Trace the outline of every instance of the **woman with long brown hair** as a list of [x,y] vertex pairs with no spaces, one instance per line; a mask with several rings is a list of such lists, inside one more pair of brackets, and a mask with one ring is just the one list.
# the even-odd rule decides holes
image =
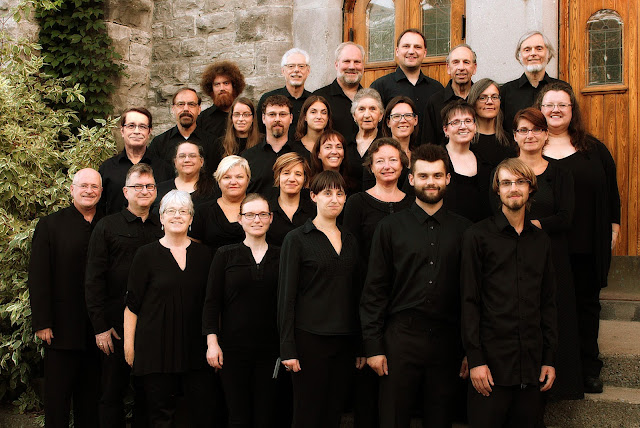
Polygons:
[[306,149],[307,153],[306,159],[309,161],[314,146],[324,131],[332,129],[331,110],[328,102],[324,97],[316,95],[311,95],[303,104],[298,121],[296,125],[295,140],[300,141],[302,146]]
[[257,121],[260,120],[256,112],[253,102],[249,99],[245,97],[237,97],[231,106],[227,121],[225,135],[218,140],[218,146],[221,150],[221,158],[232,155],[237,155],[245,150],[254,146],[259,143],[261,135],[258,130]]

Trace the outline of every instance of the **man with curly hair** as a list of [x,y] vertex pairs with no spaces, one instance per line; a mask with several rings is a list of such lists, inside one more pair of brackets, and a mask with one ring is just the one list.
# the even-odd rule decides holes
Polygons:
[[223,60],[214,63],[208,66],[202,74],[201,83],[201,88],[203,92],[210,96],[213,101],[213,105],[202,112],[197,119],[197,126],[214,135],[214,142],[225,133],[226,122],[230,107],[235,99],[241,94],[245,87],[245,82],[244,77],[238,66],[231,61]]

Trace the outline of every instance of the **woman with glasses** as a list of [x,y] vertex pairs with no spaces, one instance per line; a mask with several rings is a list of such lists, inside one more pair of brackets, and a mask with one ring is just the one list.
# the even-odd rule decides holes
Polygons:
[[390,100],[385,109],[382,130],[383,136],[393,138],[400,143],[403,151],[410,161],[411,153],[411,149],[417,144],[418,126],[418,115],[416,107],[414,103],[409,97],[403,96],[397,96]]
[[247,149],[257,145],[261,138],[256,122],[262,118],[257,117],[254,105],[252,101],[245,97],[237,97],[231,106],[227,121],[225,135],[218,140],[217,145],[221,151],[221,157],[233,155],[237,155]]
[[182,393],[186,396],[189,409],[189,426],[206,427],[213,426],[211,404],[214,400],[212,374],[203,357],[206,349],[206,343],[202,334],[202,312],[209,268],[212,258],[211,249],[188,238],[187,232],[193,217],[193,206],[189,193],[173,189],[162,200],[160,207],[160,219],[165,234],[160,240],[140,247],[133,258],[129,275],[124,316],[124,352],[127,363],[132,366],[132,374],[137,377],[144,393],[150,426],[157,427],[175,426],[176,396]]
[[296,125],[295,140],[300,142],[306,151],[305,158],[309,163],[311,157],[311,153],[316,143],[324,131],[332,129],[331,110],[328,102],[324,97],[316,95],[312,95],[307,98],[302,107],[301,112]]
[[228,409],[229,427],[274,427],[274,412],[276,400],[276,382],[273,378],[274,368],[278,367],[279,341],[276,316],[277,308],[277,293],[280,249],[268,244],[265,238],[272,221],[272,215],[267,201],[260,195],[254,193],[248,195],[242,202],[237,217],[245,235],[244,241],[219,248],[214,257],[209,273],[206,297],[202,319],[202,331],[207,339],[206,359],[209,365],[219,370]]
[[547,157],[557,160],[558,164],[572,173],[574,181],[575,209],[569,240],[570,255],[576,295],[578,324],[579,328],[583,377],[585,392],[600,393],[603,386],[600,377],[602,362],[599,358],[598,337],[600,308],[599,297],[600,289],[606,286],[612,251],[617,243],[620,226],[620,200],[617,183],[615,163],[607,147],[593,136],[587,133],[582,121],[580,109],[571,86],[563,82],[552,82],[544,87],[539,94],[536,104],[546,118],[549,131],[549,140],[542,153]]
[[442,117],[443,129],[448,142],[446,146],[452,165],[451,179],[444,198],[444,203],[447,208],[456,213],[465,217],[474,222],[480,221],[490,215],[489,192],[490,175],[492,170],[492,165],[474,153],[472,143],[476,133],[476,113],[472,106],[461,100],[457,100],[446,105],[442,111]]
[[486,160],[495,167],[503,160],[516,155],[513,143],[509,135],[508,136],[503,127],[503,112],[501,109],[501,98],[498,84],[494,81],[488,78],[484,78],[473,84],[466,101],[475,109],[476,115],[476,140],[473,144],[473,150],[476,155]]

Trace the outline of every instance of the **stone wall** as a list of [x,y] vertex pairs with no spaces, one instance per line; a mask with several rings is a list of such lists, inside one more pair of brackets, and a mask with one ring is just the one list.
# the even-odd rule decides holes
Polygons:
[[15,8],[20,2],[20,0],[0,0],[0,29],[7,31],[10,36],[15,39],[24,37],[32,41],[37,41],[39,26],[28,18],[22,18],[17,24],[13,18],[13,12]]

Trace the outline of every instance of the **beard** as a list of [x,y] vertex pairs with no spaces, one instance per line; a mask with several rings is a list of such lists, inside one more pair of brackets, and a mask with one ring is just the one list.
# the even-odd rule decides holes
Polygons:
[[[436,204],[442,200],[446,192],[446,187],[441,188],[439,187],[426,187],[420,188],[414,187],[415,195],[419,200],[425,203],[430,204]],[[438,189],[437,193],[433,195],[429,195],[426,191],[427,189],[431,190],[432,189]]]
[[338,74],[337,78],[344,83],[350,85],[354,85],[358,84],[361,80],[363,76],[362,72],[355,72],[358,73],[354,76],[350,75],[352,74],[338,73]]
[[284,129],[283,125],[280,123],[275,123],[272,127],[270,131],[271,131],[271,135],[275,138],[279,138],[283,136],[285,132]]
[[235,99],[234,93],[223,92],[225,93],[213,94],[213,103],[220,109],[224,111],[230,108],[231,105]]
[[539,72],[545,70],[546,65],[540,64],[530,64],[532,65],[528,65],[524,66],[524,69],[528,72],[532,73],[535,72]]
[[180,125],[186,128],[189,128],[194,122],[194,118],[192,114],[190,113],[184,113],[180,115],[179,120]]
[[514,195],[523,196],[522,192],[511,192],[503,199],[502,198],[502,203],[504,207],[511,211],[518,211],[524,207],[527,201],[524,197],[518,200],[511,200],[510,197]]

